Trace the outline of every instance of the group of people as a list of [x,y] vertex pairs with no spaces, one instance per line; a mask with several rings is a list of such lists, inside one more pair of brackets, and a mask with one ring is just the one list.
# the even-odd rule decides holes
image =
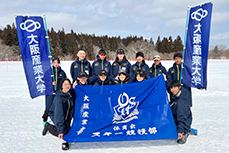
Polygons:
[[[168,92],[170,96],[170,104],[176,126],[178,133],[178,143],[182,144],[185,143],[189,133],[192,121],[192,115],[190,107],[192,106],[191,88],[182,86],[180,82],[180,76],[182,60],[182,54],[178,53],[174,54],[174,65],[167,71],[161,62],[161,58],[158,54],[153,57],[154,63],[150,68],[144,60],[144,55],[141,51],[136,53],[136,62],[132,66],[126,57],[123,49],[118,49],[115,61],[111,64],[106,58],[106,52],[102,48],[98,53],[96,58],[98,59],[91,64],[86,58],[86,50],[80,49],[77,54],[77,59],[71,64],[70,71],[72,82],[67,78],[65,73],[60,66],[60,59],[56,57],[52,59],[53,66],[54,78],[53,85],[56,89],[54,95],[46,95],[46,107],[42,119],[43,117],[44,128],[41,135],[45,135],[48,131],[52,134],[62,139],[65,134],[67,134],[70,129],[70,124],[73,117],[75,104],[74,93],[74,89],[77,84],[82,85],[107,85],[128,83],[135,82],[140,82],[144,80],[163,75]],[[62,142],[62,150],[68,150],[70,145],[66,142]],[[47,122],[49,116],[54,125]]]

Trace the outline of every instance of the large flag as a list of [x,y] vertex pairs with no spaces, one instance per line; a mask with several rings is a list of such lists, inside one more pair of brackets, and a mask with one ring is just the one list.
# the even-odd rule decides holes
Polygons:
[[170,107],[167,95],[165,83],[163,76],[162,75],[155,78],[149,79],[142,82],[123,84],[108,86],[83,86],[77,85],[75,89],[76,97],[75,113],[72,127],[67,135],[64,136],[64,140],[68,142],[84,142],[107,141],[119,141],[142,140],[171,139],[177,139],[177,132]]
[[184,56],[184,65],[182,78],[182,83],[187,86],[192,87],[198,88],[202,88],[206,89],[207,85],[207,65],[208,53],[209,43],[210,29],[211,21],[212,7],[212,3],[206,3],[204,4],[190,8],[188,23],[188,29],[187,36],[186,45]]
[[51,74],[51,65],[49,57],[48,43],[47,41],[45,27],[43,17],[39,16],[16,16],[16,22],[19,41],[20,48],[23,62],[24,69],[30,93],[31,98],[34,98],[41,95],[49,95],[53,93],[53,90]]

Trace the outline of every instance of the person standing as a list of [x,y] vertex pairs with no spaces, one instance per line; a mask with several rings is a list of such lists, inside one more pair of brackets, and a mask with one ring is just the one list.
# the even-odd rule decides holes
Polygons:
[[163,75],[165,80],[166,86],[168,86],[168,80],[167,82],[168,78],[168,73],[166,69],[161,63],[161,57],[159,55],[155,55],[153,58],[154,62],[152,66],[153,67],[150,67],[147,73],[147,78],[152,78],[156,77],[160,75]]
[[135,81],[135,73],[137,70],[141,70],[141,69],[145,71],[146,72],[148,72],[149,67],[145,62],[144,58],[144,54],[141,52],[137,52],[136,55],[136,61],[137,59],[136,63],[131,66],[130,73],[130,77],[131,83],[134,79]]
[[[54,57],[52,60],[53,65],[53,69],[55,81],[53,81],[54,92],[53,95],[46,95],[45,98],[45,110],[43,115],[42,116],[44,125],[47,122],[49,110],[53,102],[53,100],[55,96],[55,92],[59,90],[60,88],[60,84],[61,80],[66,78],[66,73],[61,69],[60,64],[60,59],[58,57]],[[56,91],[55,89],[56,87]]]
[[127,74],[129,74],[131,65],[130,62],[126,59],[124,50],[122,49],[118,49],[117,51],[117,55],[115,60],[112,65],[112,69],[113,77],[114,78],[118,79],[116,78],[119,74],[120,69],[121,70],[126,71]]
[[93,62],[92,67],[92,76],[98,77],[96,76],[98,76],[100,71],[103,70],[105,70],[107,72],[107,76],[110,77],[112,77],[112,68],[110,62],[106,60],[106,53],[104,49],[102,49],[98,52],[97,59],[97,60]]
[[79,72],[83,72],[83,71],[87,73],[88,78],[92,75],[92,71],[90,62],[86,59],[86,53],[84,49],[80,49],[77,54],[77,58],[71,65],[70,72],[73,82],[78,79],[77,78]]

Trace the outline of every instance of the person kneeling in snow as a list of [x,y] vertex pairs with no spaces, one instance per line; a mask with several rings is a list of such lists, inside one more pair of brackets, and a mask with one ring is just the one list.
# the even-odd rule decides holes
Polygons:
[[169,87],[173,95],[171,97],[170,101],[170,105],[173,115],[173,116],[178,133],[178,138],[177,143],[184,144],[186,141],[189,135],[189,133],[192,121],[192,113],[190,108],[191,94],[189,93],[190,91],[185,88],[183,88],[178,80],[173,80],[169,83]]
[[[74,90],[72,90],[71,85],[71,83],[69,79],[66,78],[62,80],[60,84],[60,90],[56,92],[56,95],[54,99],[53,104],[50,109],[49,113],[49,117],[50,117],[54,124],[55,125],[52,125],[49,123],[47,121],[42,132],[42,135],[45,136],[48,131],[53,135],[58,137],[59,139],[63,139],[63,136],[67,134],[69,132],[70,128],[70,124],[73,117],[75,107],[74,98],[73,93],[74,95]],[[69,144],[64,141],[62,144],[62,149],[64,150],[68,150],[69,148]]]

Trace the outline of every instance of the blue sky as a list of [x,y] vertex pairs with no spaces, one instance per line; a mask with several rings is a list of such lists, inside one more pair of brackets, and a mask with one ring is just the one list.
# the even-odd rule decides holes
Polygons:
[[[0,26],[4,27],[8,24],[12,24],[14,21],[14,14],[20,14],[41,15],[45,13],[48,27],[49,28],[53,27],[57,31],[63,28],[64,26],[65,32],[70,32],[71,28],[77,33],[85,33],[99,35],[119,36],[124,37],[131,35],[143,36],[145,38],[152,38],[156,43],[158,35],[162,38],[171,36],[174,40],[179,34],[183,40],[184,37],[186,17],[188,6],[192,6],[211,1],[197,0],[186,0],[188,1],[176,0],[171,1],[169,0],[107,0],[57,0],[52,1],[46,0],[9,0],[5,1],[1,0],[0,13]],[[229,0],[214,0],[213,3],[213,9],[210,39],[210,46],[221,45],[229,46]]]

